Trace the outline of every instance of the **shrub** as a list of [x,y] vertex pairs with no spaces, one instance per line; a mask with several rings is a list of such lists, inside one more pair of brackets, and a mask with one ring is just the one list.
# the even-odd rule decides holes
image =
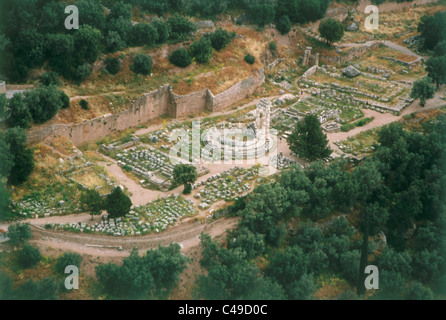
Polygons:
[[81,99],[79,102],[80,107],[84,110],[88,110],[89,105],[88,101],[84,100],[86,99]]
[[196,26],[186,18],[178,15],[179,14],[175,14],[175,15],[167,20],[167,23],[171,31],[170,35],[170,39],[180,41],[185,39],[190,33],[196,31]]
[[70,106],[70,99],[66,93],[62,91],[60,91],[60,97],[62,105],[61,106],[62,109],[68,109]]
[[151,24],[143,23],[138,23],[133,27],[132,32],[132,43],[135,45],[140,46],[144,45],[148,46],[152,46],[158,40],[158,36],[157,31]]
[[143,54],[139,54],[135,56],[134,61],[131,67],[132,71],[137,74],[148,75],[151,73],[152,67],[152,61],[150,56],[148,55]]
[[43,123],[51,119],[56,115],[58,111],[63,105],[63,100],[61,100],[61,91],[54,86],[42,86],[35,89],[31,91],[26,92],[25,97],[25,103],[30,111],[33,119],[37,124]]
[[342,132],[347,132],[355,128],[355,125],[353,124],[345,124],[343,125],[342,125],[340,129],[341,129]]
[[107,35],[104,40],[104,44],[107,51],[110,52],[114,52],[119,51],[125,48],[127,45],[122,39],[118,32],[114,31],[109,31]]
[[25,244],[19,254],[18,258],[19,260],[19,264],[24,268],[31,268],[35,266],[39,263],[42,258],[40,251],[36,248],[29,244]]
[[57,272],[61,274],[64,274],[66,266],[73,265],[79,268],[82,260],[82,256],[76,253],[66,252],[58,258],[55,267]]
[[172,52],[171,56],[169,57],[169,61],[173,64],[179,67],[184,68],[190,65],[191,63],[191,58],[187,50],[183,48],[179,48]]
[[276,42],[272,41],[269,43],[269,48],[271,52],[275,53],[277,49],[277,45]]
[[11,245],[16,246],[24,244],[27,239],[28,241],[31,237],[31,230],[29,224],[25,224],[17,223],[18,224],[13,224],[9,225],[7,235],[10,240]]
[[276,27],[278,30],[282,35],[286,34],[290,31],[291,27],[291,22],[288,16],[287,15],[283,15],[285,16],[280,17],[277,23],[276,22]]
[[343,36],[344,32],[344,27],[341,22],[338,21],[332,18],[328,18],[323,20],[322,20],[319,26],[319,32],[322,38],[326,39],[329,43],[332,43],[341,40]]
[[235,37],[236,36],[235,32],[228,32],[228,31],[221,28],[219,28],[208,36],[211,42],[212,47],[216,50],[218,51],[222,49],[228,45]]
[[156,18],[151,21],[152,26],[154,27],[156,31],[158,36],[157,41],[157,43],[162,43],[166,42],[169,38],[171,33],[170,26],[169,24],[165,23],[164,22],[161,18]]
[[42,74],[40,78],[40,82],[45,86],[53,85],[56,86],[61,86],[62,83],[61,82],[56,72],[47,72],[43,74]]
[[194,41],[191,46],[190,49],[190,55],[195,58],[195,60],[199,63],[207,63],[211,58],[213,53],[213,49],[210,40],[205,37],[201,37],[199,41]]
[[247,62],[247,63],[252,65],[253,63],[254,65],[255,59],[251,54],[247,54],[244,58],[245,62]]
[[89,64],[85,64],[78,67],[75,72],[74,77],[75,80],[78,85],[88,78],[92,73],[92,70],[90,65]]
[[121,66],[121,62],[120,59],[110,57],[112,58],[107,58],[105,61],[105,67],[108,72],[113,75],[117,74],[120,70]]

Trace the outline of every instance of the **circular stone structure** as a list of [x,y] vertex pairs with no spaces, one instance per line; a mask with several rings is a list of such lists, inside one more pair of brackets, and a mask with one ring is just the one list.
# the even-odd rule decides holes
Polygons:
[[270,131],[270,125],[271,103],[265,99],[261,99],[256,108],[256,121],[248,125],[240,124],[234,128],[231,123],[227,129],[224,125],[221,129],[214,128],[207,130],[204,134],[203,141],[205,146],[202,150],[202,158],[208,161],[217,160],[243,160],[258,159],[263,157],[267,154],[270,154],[277,149],[277,137]]

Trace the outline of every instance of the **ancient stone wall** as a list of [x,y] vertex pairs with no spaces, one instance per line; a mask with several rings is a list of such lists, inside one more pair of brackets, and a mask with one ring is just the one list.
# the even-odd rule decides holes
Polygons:
[[115,114],[106,115],[77,124],[69,124],[63,125],[59,124],[49,125],[45,125],[31,129],[28,133],[28,143],[35,143],[49,137],[62,135],[67,137],[77,146],[90,141],[98,140],[117,131],[125,130],[132,127],[142,124],[166,114],[174,118],[182,118],[191,115],[196,115],[206,110],[215,111],[219,111],[245,98],[253,93],[258,86],[264,82],[264,71],[262,67],[259,71],[255,71],[252,76],[239,82],[225,91],[215,96],[212,93],[209,89],[205,89],[186,95],[178,95],[172,92],[172,87],[167,84],[136,99],[128,110]]
[[216,111],[220,111],[230,106],[235,102],[243,99],[252,94],[258,86],[264,82],[264,69],[262,68],[252,76],[239,82],[223,92],[214,96],[213,95],[211,110],[215,112]]
[[205,89],[186,95],[182,95],[182,96],[172,93],[172,98],[174,106],[175,104],[174,112],[171,116],[175,118],[180,118],[185,117],[189,115],[194,115],[198,114],[203,111],[210,108],[208,108],[207,97],[210,93],[209,89]]

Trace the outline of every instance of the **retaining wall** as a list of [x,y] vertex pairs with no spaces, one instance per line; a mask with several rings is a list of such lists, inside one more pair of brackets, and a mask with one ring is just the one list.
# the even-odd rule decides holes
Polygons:
[[186,95],[178,95],[173,92],[171,86],[167,84],[132,101],[131,107],[127,110],[116,114],[110,114],[76,124],[58,124],[48,125],[32,128],[28,133],[28,143],[35,143],[52,136],[66,136],[72,141],[74,145],[78,146],[90,141],[98,140],[109,135],[114,132],[124,130],[142,124],[166,114],[174,118],[182,118],[192,115],[198,114],[206,110],[212,111],[220,111],[245,98],[253,93],[264,81],[264,71],[262,67],[260,70],[254,71],[252,76],[237,83],[223,92],[214,96],[209,89],[205,89]]

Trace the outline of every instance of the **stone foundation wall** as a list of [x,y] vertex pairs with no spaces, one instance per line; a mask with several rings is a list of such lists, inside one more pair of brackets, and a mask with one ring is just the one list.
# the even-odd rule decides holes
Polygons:
[[246,79],[239,82],[230,88],[223,92],[214,96],[213,95],[213,100],[211,110],[215,112],[216,111],[220,111],[228,107],[234,103],[234,102],[242,100],[253,93],[258,86],[264,82],[264,69],[262,68],[252,76]]
[[172,92],[172,87],[167,84],[132,101],[132,105],[128,110],[115,114],[110,114],[76,124],[68,124],[64,125],[60,124],[49,125],[32,128],[28,133],[28,143],[35,143],[52,136],[66,136],[72,141],[74,145],[78,146],[90,141],[98,140],[117,131],[125,130],[132,127],[142,124],[166,114],[174,118],[182,118],[191,115],[196,115],[206,110],[215,111],[220,111],[252,94],[264,81],[264,71],[262,67],[260,70],[253,72],[252,76],[239,82],[230,88],[223,92],[214,96],[209,89],[204,89],[200,91],[186,95],[178,95]]

